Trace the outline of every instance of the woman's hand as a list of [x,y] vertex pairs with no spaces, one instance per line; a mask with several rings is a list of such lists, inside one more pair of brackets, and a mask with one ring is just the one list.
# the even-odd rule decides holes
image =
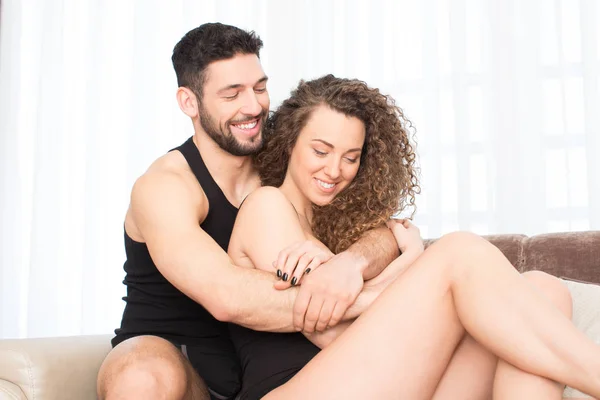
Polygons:
[[390,219],[387,223],[388,228],[392,231],[396,239],[399,248],[402,254],[411,253],[419,254],[423,252],[424,248],[423,240],[420,235],[420,231],[409,219]]
[[275,284],[275,288],[280,289],[285,289],[291,286],[299,285],[304,275],[314,270],[324,263],[330,260],[334,255],[327,247],[312,240],[296,243],[288,247],[280,252],[277,260],[273,263],[276,270],[277,277],[282,279]]

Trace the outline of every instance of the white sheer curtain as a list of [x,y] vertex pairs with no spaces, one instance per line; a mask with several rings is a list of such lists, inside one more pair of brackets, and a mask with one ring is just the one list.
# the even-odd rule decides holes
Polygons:
[[158,1],[4,0],[1,6],[0,59],[0,337],[26,337],[109,332],[119,324],[122,308],[123,219],[131,186],[151,161],[192,134],[191,126],[177,107],[174,95],[177,82],[169,60],[173,46],[184,33],[204,22],[219,21],[258,31],[266,44],[261,56],[268,75],[273,106],[277,105],[300,80],[329,73],[361,79],[395,97],[416,126],[422,172],[422,189],[416,219],[427,238],[460,228],[482,234],[516,232],[529,234],[600,228],[600,28],[600,6],[596,0],[518,0],[332,1],[209,1],[187,0]]

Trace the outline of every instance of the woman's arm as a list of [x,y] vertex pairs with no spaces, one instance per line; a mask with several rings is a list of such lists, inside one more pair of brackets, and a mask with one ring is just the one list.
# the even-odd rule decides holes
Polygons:
[[301,226],[296,212],[290,202],[280,190],[274,187],[261,187],[249,195],[244,202],[238,213],[229,243],[228,254],[236,264],[246,265],[250,263],[255,268],[275,273],[273,262],[276,261],[280,250],[287,247],[296,242],[306,240],[306,236]]
[[[276,259],[280,250],[293,244],[308,238],[301,226],[296,212],[290,202],[276,187],[262,187],[253,192],[245,201],[238,214],[231,237],[228,252],[234,263],[246,265],[250,262],[252,266],[269,272],[276,273],[272,263]],[[326,347],[348,327],[351,322],[347,321],[325,331],[305,335],[310,341],[320,348]],[[310,240],[317,240],[310,236]]]

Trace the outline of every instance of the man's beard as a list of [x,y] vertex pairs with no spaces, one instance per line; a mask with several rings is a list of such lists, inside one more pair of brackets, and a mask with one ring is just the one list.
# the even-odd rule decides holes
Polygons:
[[[227,132],[223,131],[204,108],[200,106],[199,114],[199,118],[201,126],[211,139],[223,150],[235,156],[246,156],[254,154],[258,152],[262,149],[264,142],[262,133],[262,129],[264,125],[266,114],[263,109],[260,115],[251,119],[258,119],[261,126],[261,131],[246,143],[241,143],[233,134],[230,128],[227,128]],[[227,126],[233,121],[229,121],[225,124]],[[243,121],[234,121],[237,123],[243,123]]]

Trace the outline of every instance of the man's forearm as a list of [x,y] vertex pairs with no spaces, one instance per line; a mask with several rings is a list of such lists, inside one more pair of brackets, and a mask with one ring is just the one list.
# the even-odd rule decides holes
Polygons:
[[221,296],[225,311],[222,320],[243,326],[258,331],[283,332],[291,332],[295,331],[293,324],[293,309],[295,300],[298,293],[298,287],[292,287],[286,290],[277,290],[272,286],[276,280],[274,274],[256,269],[243,268],[231,265],[229,269],[227,282],[221,290]]
[[[221,296],[225,311],[220,319],[259,331],[282,332],[291,332],[295,331],[293,323],[293,310],[299,287],[294,287],[284,290],[277,290],[273,288],[276,278],[273,274],[256,269],[241,268],[233,265],[229,269],[225,285],[221,289]],[[346,251],[361,262],[363,277],[365,281],[378,275],[398,256],[399,250],[393,235],[388,228],[379,228],[368,232]],[[379,293],[367,284],[353,305],[349,307],[343,319],[350,320],[359,316],[372,303]]]
[[360,262],[362,271],[363,279],[366,281],[373,278],[378,275],[395,259],[399,256],[399,251],[396,239],[390,230],[386,227],[381,227],[367,232],[356,242],[345,251],[350,253]]
[[[281,332],[292,332],[296,331],[293,325],[293,307],[300,287],[291,287],[285,290],[277,290],[272,287],[277,278],[273,274],[259,270],[231,266],[228,282],[221,290],[221,296],[225,311],[221,320],[243,326],[258,331]],[[344,316],[343,321],[355,319],[371,305],[380,292],[374,286],[367,283],[353,305],[349,307]]]

